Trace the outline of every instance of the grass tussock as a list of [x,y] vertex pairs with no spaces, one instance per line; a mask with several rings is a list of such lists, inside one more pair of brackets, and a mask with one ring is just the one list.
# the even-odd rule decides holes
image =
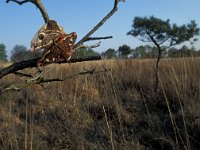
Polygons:
[[[63,77],[85,69],[89,70],[95,68],[99,70],[106,67],[112,70],[109,72],[91,75],[84,75],[61,82],[42,85],[47,88],[38,85],[34,85],[18,92],[11,92],[0,95],[0,145],[1,149],[9,150],[11,149],[16,150],[27,149],[40,150],[53,149],[57,150],[62,149],[80,150],[87,149],[114,149],[119,150],[123,149],[130,150],[134,149],[138,150],[149,149],[164,149],[181,150],[200,149],[200,58],[181,58],[179,59],[162,59],[160,67],[160,90],[156,94],[153,89],[154,81],[154,71],[155,61],[150,59],[148,60],[112,60],[80,63],[74,64],[50,65],[42,69],[47,70],[52,69],[45,76],[48,78]],[[10,75],[0,80],[1,88],[11,84],[22,82],[25,79]],[[36,72],[36,70],[26,69],[27,72]]]

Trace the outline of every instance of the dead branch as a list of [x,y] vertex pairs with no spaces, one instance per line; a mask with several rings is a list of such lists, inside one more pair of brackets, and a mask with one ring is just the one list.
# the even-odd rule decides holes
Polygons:
[[[11,65],[0,70],[0,79],[7,75],[12,73],[16,73],[17,71],[22,70],[26,68],[32,68],[37,67],[37,63],[38,59],[37,57],[36,59],[26,60],[14,63]],[[93,56],[89,57],[78,57],[72,58],[68,61],[66,60],[58,62],[56,63],[74,63],[86,61],[100,60],[101,58],[101,56]]]
[[86,46],[88,45],[81,45],[75,49],[76,51],[76,49],[87,48],[96,48],[100,46],[101,42],[99,42],[97,43],[92,45]]
[[[35,59],[27,60],[23,61],[14,63],[11,65],[7,67],[0,69],[0,79],[7,75],[12,73],[18,75],[22,76],[31,77],[31,76],[19,72],[17,71],[22,70],[26,68],[30,68],[37,67],[37,62],[39,58]],[[75,43],[74,49],[81,47],[84,42],[92,40],[96,40],[107,39],[112,38],[112,36],[102,37],[89,37],[102,26],[117,10],[118,3],[121,1],[126,1],[124,0],[114,0],[114,4],[113,8],[99,23],[80,40],[76,45]],[[40,11],[46,23],[49,21],[49,17],[43,5],[41,0],[6,0],[7,3],[11,2],[11,1],[16,3],[20,5],[22,5],[25,3],[30,2],[34,4]],[[74,63],[78,62],[87,61],[98,60],[102,58],[99,56],[91,56],[93,57],[81,58],[75,57],[70,59],[68,62],[68,60],[64,60],[56,63]],[[100,46],[100,43],[91,46],[93,47],[91,48]],[[31,79],[33,79],[32,77]]]
[[34,4],[40,11],[42,15],[45,22],[46,23],[50,20],[48,14],[43,5],[41,0],[25,0],[21,1],[15,0],[7,0],[6,3],[9,3],[11,1],[16,3],[20,5],[23,5],[25,3],[30,2]]
[[15,72],[12,74],[14,74],[21,77],[27,77],[31,78],[34,77],[30,74],[28,74],[20,72]]
[[[99,40],[103,40],[113,38],[113,36],[108,36],[104,37],[90,37],[86,40],[88,41]],[[86,42],[86,41],[85,40],[85,42]]]
[[43,83],[57,82],[61,82],[66,80],[69,79],[83,75],[90,74],[97,74],[110,71],[110,69],[105,69],[104,67],[104,70],[96,71],[94,70],[96,69],[90,70],[86,70],[70,75],[67,76],[63,78],[59,78],[45,79],[42,77],[44,74],[44,72],[41,73],[35,77],[31,78],[32,79],[27,79],[25,82],[11,85],[7,87],[3,88],[2,92],[1,90],[0,93],[0,94],[10,91],[20,91],[20,90],[32,85],[36,84],[40,84],[41,85]]
[[60,78],[49,79],[45,79],[40,82],[40,83],[44,83],[57,82],[65,81],[65,80],[73,78],[79,76],[89,74],[96,74],[105,72],[112,71],[109,69],[105,69],[104,67],[104,70],[96,71],[94,70],[96,69],[90,70],[84,70],[84,71],[73,74],[60,79]]
[[44,74],[42,73],[37,76],[27,80],[24,82],[16,84],[11,85],[7,87],[3,88],[4,89],[0,91],[0,95],[1,94],[5,92],[12,91],[18,91],[24,88],[34,84],[38,84],[40,81],[41,80],[42,80],[41,76]]
[[89,33],[85,35],[80,41],[75,44],[74,48],[77,48],[78,47],[88,40],[89,37],[103,25],[112,15],[116,12],[118,8],[117,7],[119,2],[122,1],[126,1],[124,0],[115,0],[113,9],[96,25],[93,29],[88,32]]

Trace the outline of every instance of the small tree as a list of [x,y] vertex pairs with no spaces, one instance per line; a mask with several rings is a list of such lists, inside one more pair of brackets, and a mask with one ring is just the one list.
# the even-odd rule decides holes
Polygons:
[[158,51],[156,46],[152,46],[154,47],[151,47],[151,49],[148,53],[148,58],[156,58],[157,56]]
[[130,47],[126,45],[123,45],[119,47],[118,50],[119,54],[119,58],[128,58],[128,55],[132,54],[131,53],[131,48]]
[[38,51],[35,53],[31,53],[31,51],[27,49],[24,45],[16,45],[11,52],[11,58],[14,60],[19,61],[31,59],[36,58],[42,55],[40,54],[43,52]]
[[148,45],[143,46],[143,45],[136,47],[133,51],[133,57],[136,58],[148,58],[152,50],[152,47]]
[[100,55],[99,53],[90,48],[80,48],[76,50],[74,54],[76,57],[87,57],[91,56]]
[[19,61],[27,59],[26,55],[27,49],[25,46],[21,45],[16,45],[11,52],[11,58],[15,60]]
[[0,44],[0,62],[3,61],[7,61],[6,48],[7,47],[3,44]]
[[179,52],[180,54],[179,49],[173,47],[169,49],[168,52],[168,57],[172,57],[170,58],[176,57],[180,57],[180,56]]
[[102,53],[102,57],[105,59],[109,59],[116,58],[116,51],[114,49],[110,48],[109,49]]
[[127,34],[135,37],[139,37],[140,40],[146,42],[150,42],[154,43],[157,48],[158,52],[155,70],[155,84],[154,88],[157,92],[159,88],[159,63],[163,52],[170,48],[171,47],[190,40],[190,39],[199,34],[199,28],[197,28],[197,24],[193,21],[192,21],[186,25],[183,25],[179,26],[175,24],[171,25],[169,20],[165,21],[155,17],[152,16],[148,18],[146,17],[142,18],[140,17],[135,17],[134,21],[133,22],[132,28]]
[[200,56],[200,48],[197,52],[197,56]]

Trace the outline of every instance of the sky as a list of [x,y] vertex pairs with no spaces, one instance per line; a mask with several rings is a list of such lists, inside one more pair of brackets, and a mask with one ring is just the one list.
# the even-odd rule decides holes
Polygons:
[[[180,25],[189,23],[191,20],[195,20],[200,28],[200,14],[199,10],[200,4],[200,0],[126,0],[125,4],[123,2],[118,5],[118,11],[96,32],[91,36],[108,36],[112,35],[114,39],[104,40],[101,41],[101,46],[95,49],[95,51],[102,52],[110,48],[118,49],[119,46],[126,44],[133,48],[143,44],[147,44],[148,43],[143,43],[136,38],[131,36],[127,36],[127,32],[131,30],[131,25],[135,16],[145,17],[154,16],[164,20],[170,19],[170,23],[176,23]],[[64,28],[67,33],[73,32],[77,32],[78,36],[77,42],[80,39],[92,29],[112,8],[115,0],[43,0],[43,3],[51,19],[55,20]],[[13,2],[5,3],[6,0],[0,0],[0,42],[6,45],[9,56],[10,52],[16,44],[25,45],[29,50],[30,46],[30,42],[33,36],[44,23],[44,21],[41,15],[39,10],[31,3],[27,3],[20,6]],[[200,40],[193,45],[198,49],[200,49]],[[97,42],[89,43],[85,43],[85,45],[95,44]]]

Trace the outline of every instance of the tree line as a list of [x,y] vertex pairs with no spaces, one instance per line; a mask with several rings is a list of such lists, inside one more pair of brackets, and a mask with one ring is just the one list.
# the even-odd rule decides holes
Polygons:
[[[101,53],[101,54],[104,59],[121,58],[157,58],[158,54],[158,50],[156,46],[144,45],[139,46],[135,48],[131,48],[130,46],[126,45],[121,45],[117,50],[110,48],[104,52]],[[200,56],[200,48],[198,51],[194,46],[190,47],[184,45],[183,46],[179,48],[175,48],[175,47],[169,49],[164,52],[163,53],[163,57],[195,57]]]
[[[100,53],[90,48],[82,48],[77,50],[74,55],[78,57],[85,57],[97,55],[101,55],[103,59],[112,59],[119,58],[117,59],[124,58],[122,59],[133,58],[157,58],[158,54],[158,50],[156,46],[145,45],[141,45],[137,47],[133,48],[125,44],[116,49],[110,48],[105,51]],[[5,44],[0,44],[0,60],[1,62],[12,61],[18,61],[31,59],[39,57],[41,55],[41,51],[39,51],[35,53],[33,53],[23,45],[16,45],[11,51],[11,55],[9,59],[8,57]],[[198,51],[194,46],[190,47],[183,45],[182,47],[178,48],[173,47],[164,52],[163,53],[163,57],[199,57],[200,55],[200,48]]]

